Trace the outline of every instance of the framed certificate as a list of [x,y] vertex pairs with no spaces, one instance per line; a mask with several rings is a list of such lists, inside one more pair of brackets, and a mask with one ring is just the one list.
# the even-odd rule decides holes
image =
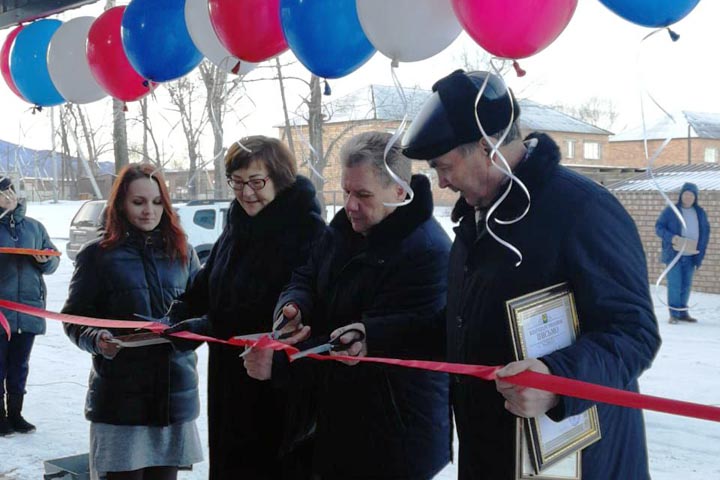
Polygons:
[[[517,448],[518,478],[580,478],[580,450],[599,440],[601,436],[596,407],[591,407],[587,411],[559,422],[555,422],[545,415],[520,421],[521,427],[518,432],[518,446],[522,447],[525,442],[527,448]],[[515,357],[518,360],[529,358],[538,358],[571,345],[579,335],[579,324],[573,295],[567,284],[563,283],[507,301],[506,306]],[[558,476],[554,474],[546,475],[553,464],[563,461],[563,475],[573,470],[569,463],[574,458],[576,476]],[[527,471],[527,466],[531,466],[531,471]]]

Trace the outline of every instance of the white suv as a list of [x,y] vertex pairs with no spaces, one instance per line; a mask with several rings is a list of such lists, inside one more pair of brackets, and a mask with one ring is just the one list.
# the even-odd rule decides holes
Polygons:
[[[205,262],[210,253],[212,247],[224,228],[227,221],[227,216],[230,200],[198,200],[180,204],[173,204],[190,244],[195,248],[201,263]],[[101,235],[102,231],[102,219],[105,209],[106,201],[101,200],[87,202],[82,205],[71,222],[69,234],[69,241],[66,246],[66,251],[70,259],[74,260],[80,248],[84,243]]]
[[182,226],[188,237],[188,241],[195,249],[202,264],[209,255],[213,245],[222,232],[227,222],[227,213],[230,204],[229,200],[197,200],[182,204],[174,206],[180,219]]

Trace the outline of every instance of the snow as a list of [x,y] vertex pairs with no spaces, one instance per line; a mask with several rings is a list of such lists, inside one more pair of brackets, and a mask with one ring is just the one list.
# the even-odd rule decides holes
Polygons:
[[[84,419],[83,409],[91,356],[77,348],[65,337],[59,322],[49,321],[47,335],[37,337],[31,360],[24,414],[39,428],[34,434],[0,438],[0,480],[21,480],[42,478],[43,461],[88,452],[89,423]],[[664,305],[656,298],[656,313],[659,321],[663,344],[653,366],[640,378],[643,393],[704,404],[720,406],[720,295],[693,293],[691,303],[695,305],[692,314],[701,320],[696,324],[668,325]],[[652,412],[645,412],[651,473],[655,480],[720,478],[720,423],[706,421]],[[27,215],[43,221],[57,247],[64,250],[71,218],[83,202],[29,203]],[[46,278],[48,286],[48,310],[59,311],[64,303],[73,266],[64,254],[57,272]],[[207,368],[207,346],[198,349],[201,401],[205,412]],[[179,479],[207,479],[207,462],[195,465],[193,472],[180,472]],[[452,236],[448,209],[438,209],[435,214]],[[443,480],[456,478],[456,465],[450,465],[436,477]],[[207,445],[207,424],[205,415],[201,415],[197,423],[203,440]],[[665,298],[664,287],[656,293],[653,286],[654,297]]]

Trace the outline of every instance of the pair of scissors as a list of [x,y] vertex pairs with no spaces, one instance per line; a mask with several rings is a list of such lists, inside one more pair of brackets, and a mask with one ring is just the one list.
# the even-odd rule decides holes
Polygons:
[[[347,330],[346,330],[340,335],[333,339],[330,339],[328,342],[315,347],[304,350],[291,356],[291,360],[294,360],[305,357],[311,354],[318,354],[332,351],[337,352],[348,350],[352,345],[358,342],[362,342],[365,338],[365,333],[357,328],[352,328]],[[356,336],[348,343],[343,343],[340,338],[349,333],[354,333]]]
[[[231,337],[234,339],[245,340],[251,340],[256,341],[263,337],[268,336],[273,340],[283,340],[291,337],[297,332],[293,331],[281,333],[281,331],[290,321],[290,319],[281,314],[273,326],[273,330],[269,332],[265,332]],[[239,355],[240,359],[252,351],[252,347],[246,347],[244,351]]]

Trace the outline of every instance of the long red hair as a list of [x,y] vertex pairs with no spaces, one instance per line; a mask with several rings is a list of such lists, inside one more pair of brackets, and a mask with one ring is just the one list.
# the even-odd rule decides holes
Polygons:
[[103,248],[112,248],[122,241],[131,226],[127,218],[123,207],[126,199],[130,183],[139,178],[148,178],[154,181],[158,186],[164,211],[159,226],[163,239],[165,252],[173,259],[180,259],[184,264],[188,259],[188,246],[185,234],[180,225],[179,220],[171,204],[170,197],[162,173],[151,164],[145,163],[141,164],[130,164],[123,168],[114,183],[108,200],[108,204],[105,214],[105,230],[104,239],[100,242]]

